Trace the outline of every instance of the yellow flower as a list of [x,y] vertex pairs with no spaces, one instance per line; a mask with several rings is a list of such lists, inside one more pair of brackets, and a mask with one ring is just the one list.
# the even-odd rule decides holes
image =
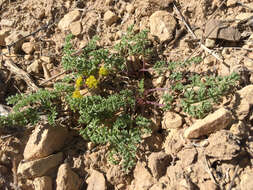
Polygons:
[[83,79],[82,76],[80,76],[76,79],[75,86],[76,84],[76,88],[80,88],[80,87],[82,84]]
[[100,66],[99,72],[99,76],[104,76],[108,75],[108,71],[103,65],[101,68]]
[[73,93],[72,96],[74,98],[81,98],[82,96],[80,93],[80,91],[76,89]]
[[97,88],[98,82],[98,80],[92,75],[90,76],[86,79],[86,80],[85,84],[90,88]]

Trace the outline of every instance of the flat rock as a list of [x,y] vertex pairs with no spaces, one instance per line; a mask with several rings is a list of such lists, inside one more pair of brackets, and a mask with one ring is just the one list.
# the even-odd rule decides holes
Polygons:
[[68,164],[65,163],[61,165],[58,170],[56,181],[57,186],[56,190],[76,190],[80,188],[81,182],[80,178],[79,177],[75,172],[73,172]]
[[115,13],[109,10],[105,12],[104,16],[104,20],[107,26],[111,26],[113,23],[117,22],[117,21],[119,18]]
[[184,137],[189,138],[198,138],[204,135],[207,135],[216,131],[222,129],[226,128],[230,122],[231,122],[232,118],[231,112],[222,107],[213,113],[208,115],[208,116],[201,120],[197,120],[193,125],[186,129],[184,133]]
[[218,20],[210,20],[206,25],[204,34],[206,38],[215,39],[220,39],[230,41],[239,41],[241,38],[241,34],[237,28],[233,27],[228,27],[230,26],[226,23],[222,21]]
[[176,27],[176,21],[173,16],[172,16],[166,11],[157,11],[151,15],[149,19],[150,29],[150,33],[155,36],[157,36],[160,41],[160,42],[169,41],[173,39],[173,33]]
[[107,189],[106,184],[105,178],[103,174],[93,169],[90,176],[86,181],[88,185],[87,190],[105,190]]
[[250,105],[253,105],[253,85],[249,85],[245,87],[238,91],[236,92],[240,95],[241,99],[245,99]]
[[40,61],[38,60],[36,60],[30,64],[27,68],[27,72],[30,73],[34,73],[39,74],[42,66]]
[[218,131],[215,133],[210,135],[209,139],[208,137],[209,144],[205,149],[205,154],[209,156],[218,160],[230,160],[239,155],[241,149],[240,146],[240,142],[238,138],[230,132],[225,130],[220,130],[222,131]]
[[14,53],[19,53],[21,50],[22,45],[24,42],[24,40],[19,40],[22,38],[27,34],[21,31],[15,31],[13,32],[9,35],[9,36],[5,38],[5,41],[6,45],[9,45],[15,42],[17,42],[12,46],[14,50]]
[[237,15],[236,18],[236,19],[241,21],[251,19],[249,18],[253,18],[253,13],[241,13]]
[[178,128],[182,127],[183,121],[182,117],[180,115],[173,112],[166,112],[164,115],[162,123],[162,127],[163,129]]
[[18,167],[17,173],[28,178],[32,178],[44,176],[48,172],[52,170],[58,166],[63,160],[63,153],[61,152],[59,153],[50,155],[50,156],[43,158],[31,161],[27,161],[23,162],[21,161]]
[[25,160],[29,160],[41,158],[45,157],[55,152],[60,150],[63,146],[68,135],[68,131],[67,128],[55,126],[54,127],[47,125],[40,125],[35,128],[35,129],[29,139],[24,150],[24,158]]
[[196,158],[198,153],[197,152],[195,148],[186,148],[182,150],[177,154],[177,156],[180,160],[180,161],[184,167],[188,167],[189,166],[194,162]]
[[80,12],[79,10],[76,10],[72,11],[66,14],[60,21],[58,25],[59,29],[63,30],[61,31],[67,30],[69,29],[69,25],[73,22],[79,19],[80,17]]
[[158,179],[167,173],[166,172],[168,166],[172,160],[171,156],[163,152],[155,152],[151,154],[148,159],[148,167],[149,167],[151,171],[153,176],[157,179]]
[[34,179],[33,183],[35,190],[50,190],[54,189],[52,187],[52,179],[48,176],[42,176],[44,177],[39,177]]

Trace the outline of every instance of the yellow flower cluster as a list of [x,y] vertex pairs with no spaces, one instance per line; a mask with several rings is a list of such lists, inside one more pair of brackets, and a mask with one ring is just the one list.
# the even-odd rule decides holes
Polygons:
[[102,67],[104,66],[100,67],[99,71],[99,75],[100,77],[108,75],[108,70],[104,67]]
[[82,76],[79,76],[76,80],[75,84],[76,88],[80,88],[82,84],[83,80]]
[[81,98],[83,96],[80,94],[80,90],[78,89],[77,89],[73,92],[72,97],[75,98]]
[[80,88],[82,84],[83,80],[82,76],[80,76],[76,79],[75,86],[75,90],[72,95],[73,98],[81,98],[82,96],[80,93]]
[[91,75],[86,79],[85,84],[90,88],[97,88],[97,86],[99,82],[93,75]]

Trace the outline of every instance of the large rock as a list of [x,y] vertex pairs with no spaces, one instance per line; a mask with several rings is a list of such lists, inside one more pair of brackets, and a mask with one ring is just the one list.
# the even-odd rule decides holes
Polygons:
[[47,125],[41,125],[37,126],[32,134],[29,139],[24,150],[24,158],[25,160],[29,160],[41,158],[45,157],[55,152],[60,150],[63,146],[67,137],[68,137],[68,132],[67,128],[61,127],[55,127]]
[[69,165],[65,163],[66,164],[63,164],[59,167],[57,175],[57,179],[56,180],[57,186],[56,190],[76,190],[80,188],[81,182],[80,178],[79,177],[76,173],[72,171]]
[[155,180],[146,168],[145,165],[145,163],[139,162],[138,162],[134,170],[134,180],[131,185],[130,188],[130,190],[147,190],[151,188],[155,182]]
[[231,112],[222,107],[213,113],[208,115],[208,116],[201,120],[196,121],[193,125],[186,129],[184,133],[184,137],[189,138],[198,138],[204,135],[207,135],[216,131],[222,129],[226,128],[230,122],[231,122],[232,118]]
[[153,176],[157,179],[158,179],[164,175],[166,174],[167,167],[170,163],[172,160],[171,156],[163,152],[155,152],[151,154],[148,159],[148,167],[149,167],[151,171]]
[[205,33],[204,34],[206,38],[217,39],[219,39],[231,41],[239,41],[241,38],[241,34],[238,29],[233,27],[229,27],[228,24],[223,22],[219,20],[210,20],[206,25],[205,29]]
[[51,178],[47,176],[42,176],[44,177],[39,177],[34,179],[33,183],[35,190],[50,190],[54,189],[52,187],[52,180]]
[[92,170],[91,173],[91,175],[86,181],[88,185],[87,190],[105,190],[107,189],[106,184],[105,178],[103,174],[95,170]]
[[209,144],[205,149],[205,154],[209,156],[218,160],[230,160],[239,155],[241,149],[240,146],[240,142],[238,138],[230,132],[225,130],[220,130],[222,131],[218,131],[215,133],[210,135],[209,139],[208,137]]
[[173,16],[171,16],[168,12],[164,11],[157,11],[151,15],[149,19],[150,25],[150,30],[151,34],[158,37],[160,41],[160,42],[169,41],[173,39],[173,33],[175,29],[176,25],[176,21]]
[[50,155],[50,156],[32,161],[25,161],[23,162],[21,161],[18,167],[18,169],[17,173],[18,173],[28,178],[32,178],[44,176],[46,174],[57,167],[63,160],[63,153],[60,152],[60,153]]
[[66,14],[60,21],[58,25],[59,29],[63,30],[61,31],[67,30],[69,29],[69,25],[73,22],[79,19],[80,17],[80,12],[79,10],[76,10],[72,11]]

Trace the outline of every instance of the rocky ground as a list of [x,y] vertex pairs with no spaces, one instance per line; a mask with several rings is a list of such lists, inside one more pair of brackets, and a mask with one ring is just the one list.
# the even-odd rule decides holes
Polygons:
[[[116,165],[112,165],[106,161],[107,146],[96,146],[83,140],[76,131],[69,131],[65,128],[45,125],[29,126],[24,130],[1,131],[0,142],[0,189],[45,190],[55,189],[60,190],[94,189],[145,190],[193,190],[197,189],[204,190],[253,190],[252,176],[253,152],[252,128],[253,120],[252,110],[253,100],[253,3],[248,0],[206,0],[192,1],[184,0],[180,1],[166,0],[82,0],[75,1],[49,0],[25,0],[0,0],[0,49],[1,53],[0,90],[1,115],[8,114],[10,108],[6,106],[5,98],[16,93],[46,88],[56,80],[60,80],[62,71],[61,62],[62,50],[66,35],[71,33],[75,36],[73,41],[76,49],[82,49],[95,34],[101,38],[99,46],[110,47],[120,39],[129,26],[133,24],[135,31],[149,29],[150,33],[149,38],[168,60],[185,60],[190,57],[199,56],[203,58],[202,63],[193,68],[195,72],[216,72],[222,76],[226,76],[235,71],[240,74],[241,80],[236,93],[232,96],[225,98],[222,104],[217,107],[215,112],[211,113],[203,119],[197,120],[179,112],[164,112],[160,119],[155,120],[156,128],[151,135],[145,138],[137,155],[137,165],[130,174],[126,174]],[[157,87],[166,87],[166,76],[155,76],[152,84]]]

